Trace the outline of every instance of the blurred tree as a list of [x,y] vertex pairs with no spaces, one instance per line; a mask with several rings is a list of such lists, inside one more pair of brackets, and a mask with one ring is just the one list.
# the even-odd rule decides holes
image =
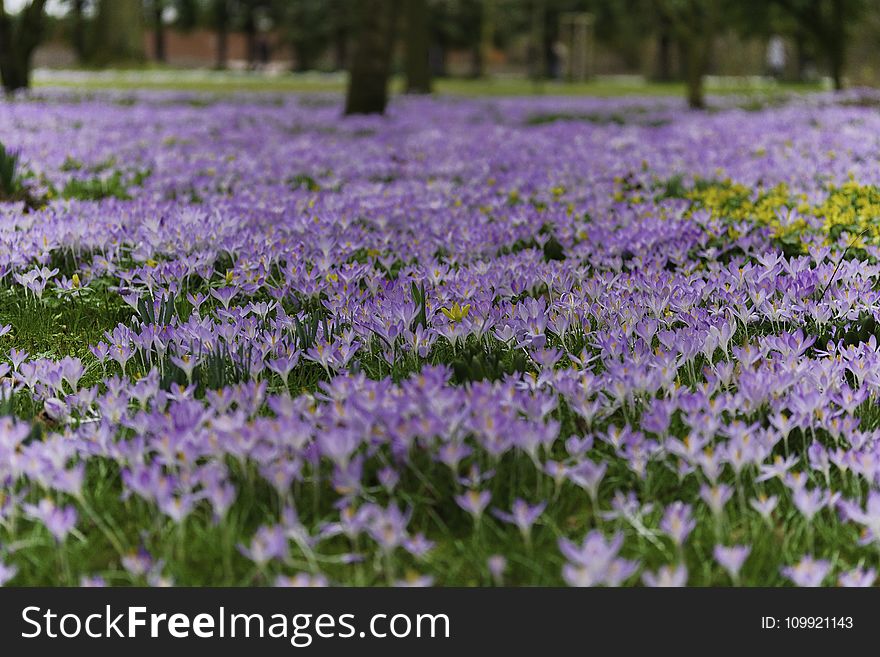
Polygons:
[[95,36],[91,47],[92,57],[96,64],[105,65],[111,63],[140,63],[145,59],[144,44],[144,8],[141,0],[99,0],[97,15],[95,21]]
[[664,17],[660,17],[657,26],[657,44],[656,65],[653,75],[655,80],[662,82],[667,82],[673,80],[672,67],[672,30],[669,21]]
[[175,28],[185,31],[189,31],[197,27],[200,23],[202,15],[202,8],[199,0],[173,0],[173,5],[176,15],[174,21]]
[[488,64],[495,44],[496,4],[496,0],[483,0],[482,6],[480,32],[480,58],[485,70],[486,65]]
[[770,0],[780,6],[794,18],[803,32],[811,36],[826,59],[835,90],[842,90],[844,83],[843,79],[846,61],[846,46],[848,32],[851,24],[860,18],[866,8],[866,0]]
[[[659,57],[669,57],[670,33],[669,26],[664,24],[664,17],[653,10],[650,0],[618,0],[611,2],[600,0],[591,0],[586,9],[594,15],[596,39],[619,56],[625,66],[632,70],[639,70],[642,64],[643,50],[647,38],[655,33],[661,43]],[[657,61],[657,68],[661,70],[671,65],[668,61]],[[665,33],[667,50],[664,54],[662,47]]]
[[454,35],[450,18],[450,6],[448,2],[432,0],[429,4],[429,36],[431,44],[430,63],[432,76],[445,76],[447,72],[447,56],[450,45],[454,39]]
[[240,6],[241,24],[245,37],[245,43],[246,57],[248,64],[248,68],[252,69],[256,67],[257,55],[257,36],[258,28],[257,24],[258,10],[261,4],[259,0],[237,0]]
[[445,53],[453,49],[461,49],[470,52],[470,75],[475,78],[482,77],[485,71],[482,48],[482,37],[484,13],[484,0],[448,0],[444,2],[433,2],[431,9],[431,21],[436,24],[433,41],[441,45]]
[[531,39],[529,45],[529,76],[537,82],[547,75],[546,36],[547,9],[545,0],[531,0]]
[[70,41],[78,63],[84,63],[88,55],[87,45],[85,11],[90,5],[89,0],[65,0],[65,4],[69,7],[68,16]]
[[685,75],[687,101],[691,108],[700,109],[705,107],[703,80],[709,61],[712,44],[717,33],[721,16],[721,0],[654,0],[654,4],[659,14],[667,21],[678,44],[683,60]]
[[[315,69],[319,58],[327,48],[334,28],[333,8],[324,0],[276,0],[273,6],[273,15],[278,23],[283,29],[283,38],[289,43],[294,55],[296,70],[301,72]],[[344,8],[340,7],[336,10],[344,13]]]
[[245,49],[249,68],[253,69],[268,62],[271,47],[264,33],[274,22],[276,6],[273,0],[237,0],[232,3],[233,14],[238,20],[238,24],[244,33],[246,42]]
[[147,0],[148,9],[151,16],[154,42],[154,56],[157,62],[165,62],[167,58],[166,56],[165,37],[165,27],[164,14],[166,7],[166,0]]
[[210,4],[208,14],[209,22],[216,31],[216,44],[215,67],[220,70],[226,69],[228,65],[228,37],[232,20],[232,9],[230,5],[230,0],[210,0]]
[[4,90],[8,93],[30,86],[30,78],[32,55],[43,36],[45,24],[45,8],[46,0],[33,0],[16,15],[11,15],[6,12],[3,0],[0,0],[0,76]]
[[345,114],[383,113],[387,104],[389,78],[395,26],[398,8],[396,0],[359,0],[356,4],[356,32],[353,57],[351,64],[345,104]]
[[346,0],[327,0],[331,18],[331,38],[333,46],[333,68],[339,71],[348,69],[348,60],[349,44],[352,28],[351,12]]
[[430,37],[428,22],[429,17],[427,0],[405,0],[406,48],[405,70],[406,78],[406,93],[426,94],[431,92],[431,75],[429,59]]

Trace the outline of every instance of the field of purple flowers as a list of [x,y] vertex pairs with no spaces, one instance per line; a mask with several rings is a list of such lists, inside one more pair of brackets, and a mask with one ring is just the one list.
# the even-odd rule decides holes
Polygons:
[[0,106],[0,447],[0,583],[23,585],[636,585],[872,585],[880,558],[880,346],[880,97],[863,92],[794,98],[767,106],[731,97],[710,113],[687,113],[677,99],[397,99],[386,118],[341,118],[338,96],[210,96],[163,92],[81,94],[45,92]]

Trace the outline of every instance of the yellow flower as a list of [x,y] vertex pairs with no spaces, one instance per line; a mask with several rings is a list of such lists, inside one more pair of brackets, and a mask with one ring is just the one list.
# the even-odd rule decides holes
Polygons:
[[466,303],[464,306],[460,306],[458,302],[454,302],[450,308],[441,308],[441,312],[451,321],[455,323],[462,321],[468,315],[471,305]]
[[80,279],[77,273],[73,273],[71,280],[73,288],[80,288],[81,284]]

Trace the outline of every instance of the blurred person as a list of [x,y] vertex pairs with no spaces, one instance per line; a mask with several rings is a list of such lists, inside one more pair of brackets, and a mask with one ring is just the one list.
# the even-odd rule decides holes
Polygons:
[[552,47],[552,78],[559,80],[563,80],[566,76],[568,69],[568,48],[564,42],[557,40]]
[[769,40],[766,55],[767,67],[770,75],[777,80],[781,79],[785,72],[786,56],[785,44],[783,38],[776,33]]

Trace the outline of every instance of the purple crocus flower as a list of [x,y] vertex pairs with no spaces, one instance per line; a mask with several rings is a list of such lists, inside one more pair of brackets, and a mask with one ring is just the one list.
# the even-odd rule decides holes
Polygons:
[[683,563],[676,565],[663,565],[656,573],[648,571],[644,572],[642,576],[642,580],[645,585],[649,587],[686,587],[688,574],[687,569]]
[[77,512],[73,506],[58,507],[51,499],[44,498],[36,505],[27,504],[23,506],[25,513],[32,518],[42,522],[59,543],[63,541],[76,524],[77,520]]
[[713,555],[715,559],[729,575],[734,582],[738,582],[739,574],[743,564],[751,552],[751,547],[744,545],[736,545],[728,547],[721,545],[716,545],[713,551]]
[[623,542],[623,533],[617,533],[610,540],[606,540],[602,533],[596,529],[587,534],[580,546],[564,538],[559,540],[559,548],[568,561],[563,568],[563,578],[569,586],[588,587],[602,584],[617,586],[631,576],[639,565],[635,562],[616,557]]
[[700,496],[710,509],[713,514],[717,516],[721,514],[725,505],[732,495],[733,489],[725,484],[718,484],[711,486],[703,485],[700,490]]
[[79,585],[82,588],[103,588],[107,586],[107,582],[102,576],[96,575],[91,576],[85,575],[80,578]]
[[289,542],[283,526],[279,525],[272,526],[261,526],[254,535],[249,546],[238,546],[241,553],[260,567],[274,559],[285,560],[289,554]]
[[434,582],[434,578],[429,575],[421,575],[414,573],[408,573],[406,578],[394,582],[392,586],[400,588],[420,588],[433,586]]
[[408,552],[417,558],[423,558],[432,550],[435,545],[435,542],[429,540],[421,533],[419,533],[404,541],[403,546],[406,550]]
[[750,504],[762,517],[765,521],[769,521],[771,515],[778,503],[778,497],[774,496],[767,496],[762,494],[757,498],[751,500]]
[[231,286],[224,286],[226,287],[212,289],[210,293],[216,299],[221,302],[225,310],[228,310],[231,301],[238,293],[239,289]]
[[816,488],[809,490],[805,488],[796,488],[793,493],[793,502],[795,506],[809,523],[813,520],[814,516],[826,505],[828,498],[823,490]]
[[880,491],[871,490],[868,494],[864,509],[860,508],[857,503],[850,504],[843,502],[840,503],[843,508],[844,514],[849,519],[861,525],[866,529],[868,534],[876,540],[880,535]]
[[607,468],[607,462],[603,462],[597,463],[589,459],[585,459],[576,465],[565,470],[569,480],[581,487],[589,494],[591,499],[595,501],[598,496],[598,489],[601,482],[605,475]]
[[660,529],[672,539],[677,548],[681,548],[688,537],[695,527],[696,523],[692,516],[692,506],[679,501],[670,504],[666,509],[660,523]]
[[503,583],[503,577],[507,567],[507,559],[502,555],[496,554],[490,556],[487,560],[487,566],[492,579],[496,586],[501,586]]
[[510,513],[504,511],[499,509],[493,509],[491,513],[504,522],[516,525],[520,532],[527,540],[530,535],[532,527],[547,506],[546,501],[535,505],[530,505],[524,500],[517,498],[514,502]]
[[838,585],[842,587],[855,588],[859,588],[872,587],[877,578],[877,570],[873,568],[864,569],[862,568],[856,568],[841,574],[838,579]]
[[292,588],[319,588],[329,586],[329,582],[325,576],[321,574],[297,573],[296,575],[290,576],[280,575],[275,579],[274,584],[277,587]]
[[18,568],[14,565],[8,565],[0,561],[0,586],[4,586],[15,577],[18,572]]
[[142,547],[140,549],[125,555],[121,558],[121,562],[126,571],[134,577],[139,577],[144,576],[154,568],[155,564],[153,557],[147,550]]
[[475,518],[475,520],[479,520],[491,499],[491,493],[488,491],[471,490],[466,493],[461,495],[456,495],[454,499],[460,507]]
[[796,586],[803,587],[816,587],[820,586],[822,582],[830,571],[831,565],[827,560],[816,559],[811,555],[806,555],[798,563],[793,566],[786,566],[781,569],[782,574],[793,582]]
[[411,513],[401,511],[397,505],[391,504],[386,510],[376,505],[369,505],[363,508],[368,517],[366,529],[368,533],[384,552],[390,552],[404,544],[407,539],[407,527]]

